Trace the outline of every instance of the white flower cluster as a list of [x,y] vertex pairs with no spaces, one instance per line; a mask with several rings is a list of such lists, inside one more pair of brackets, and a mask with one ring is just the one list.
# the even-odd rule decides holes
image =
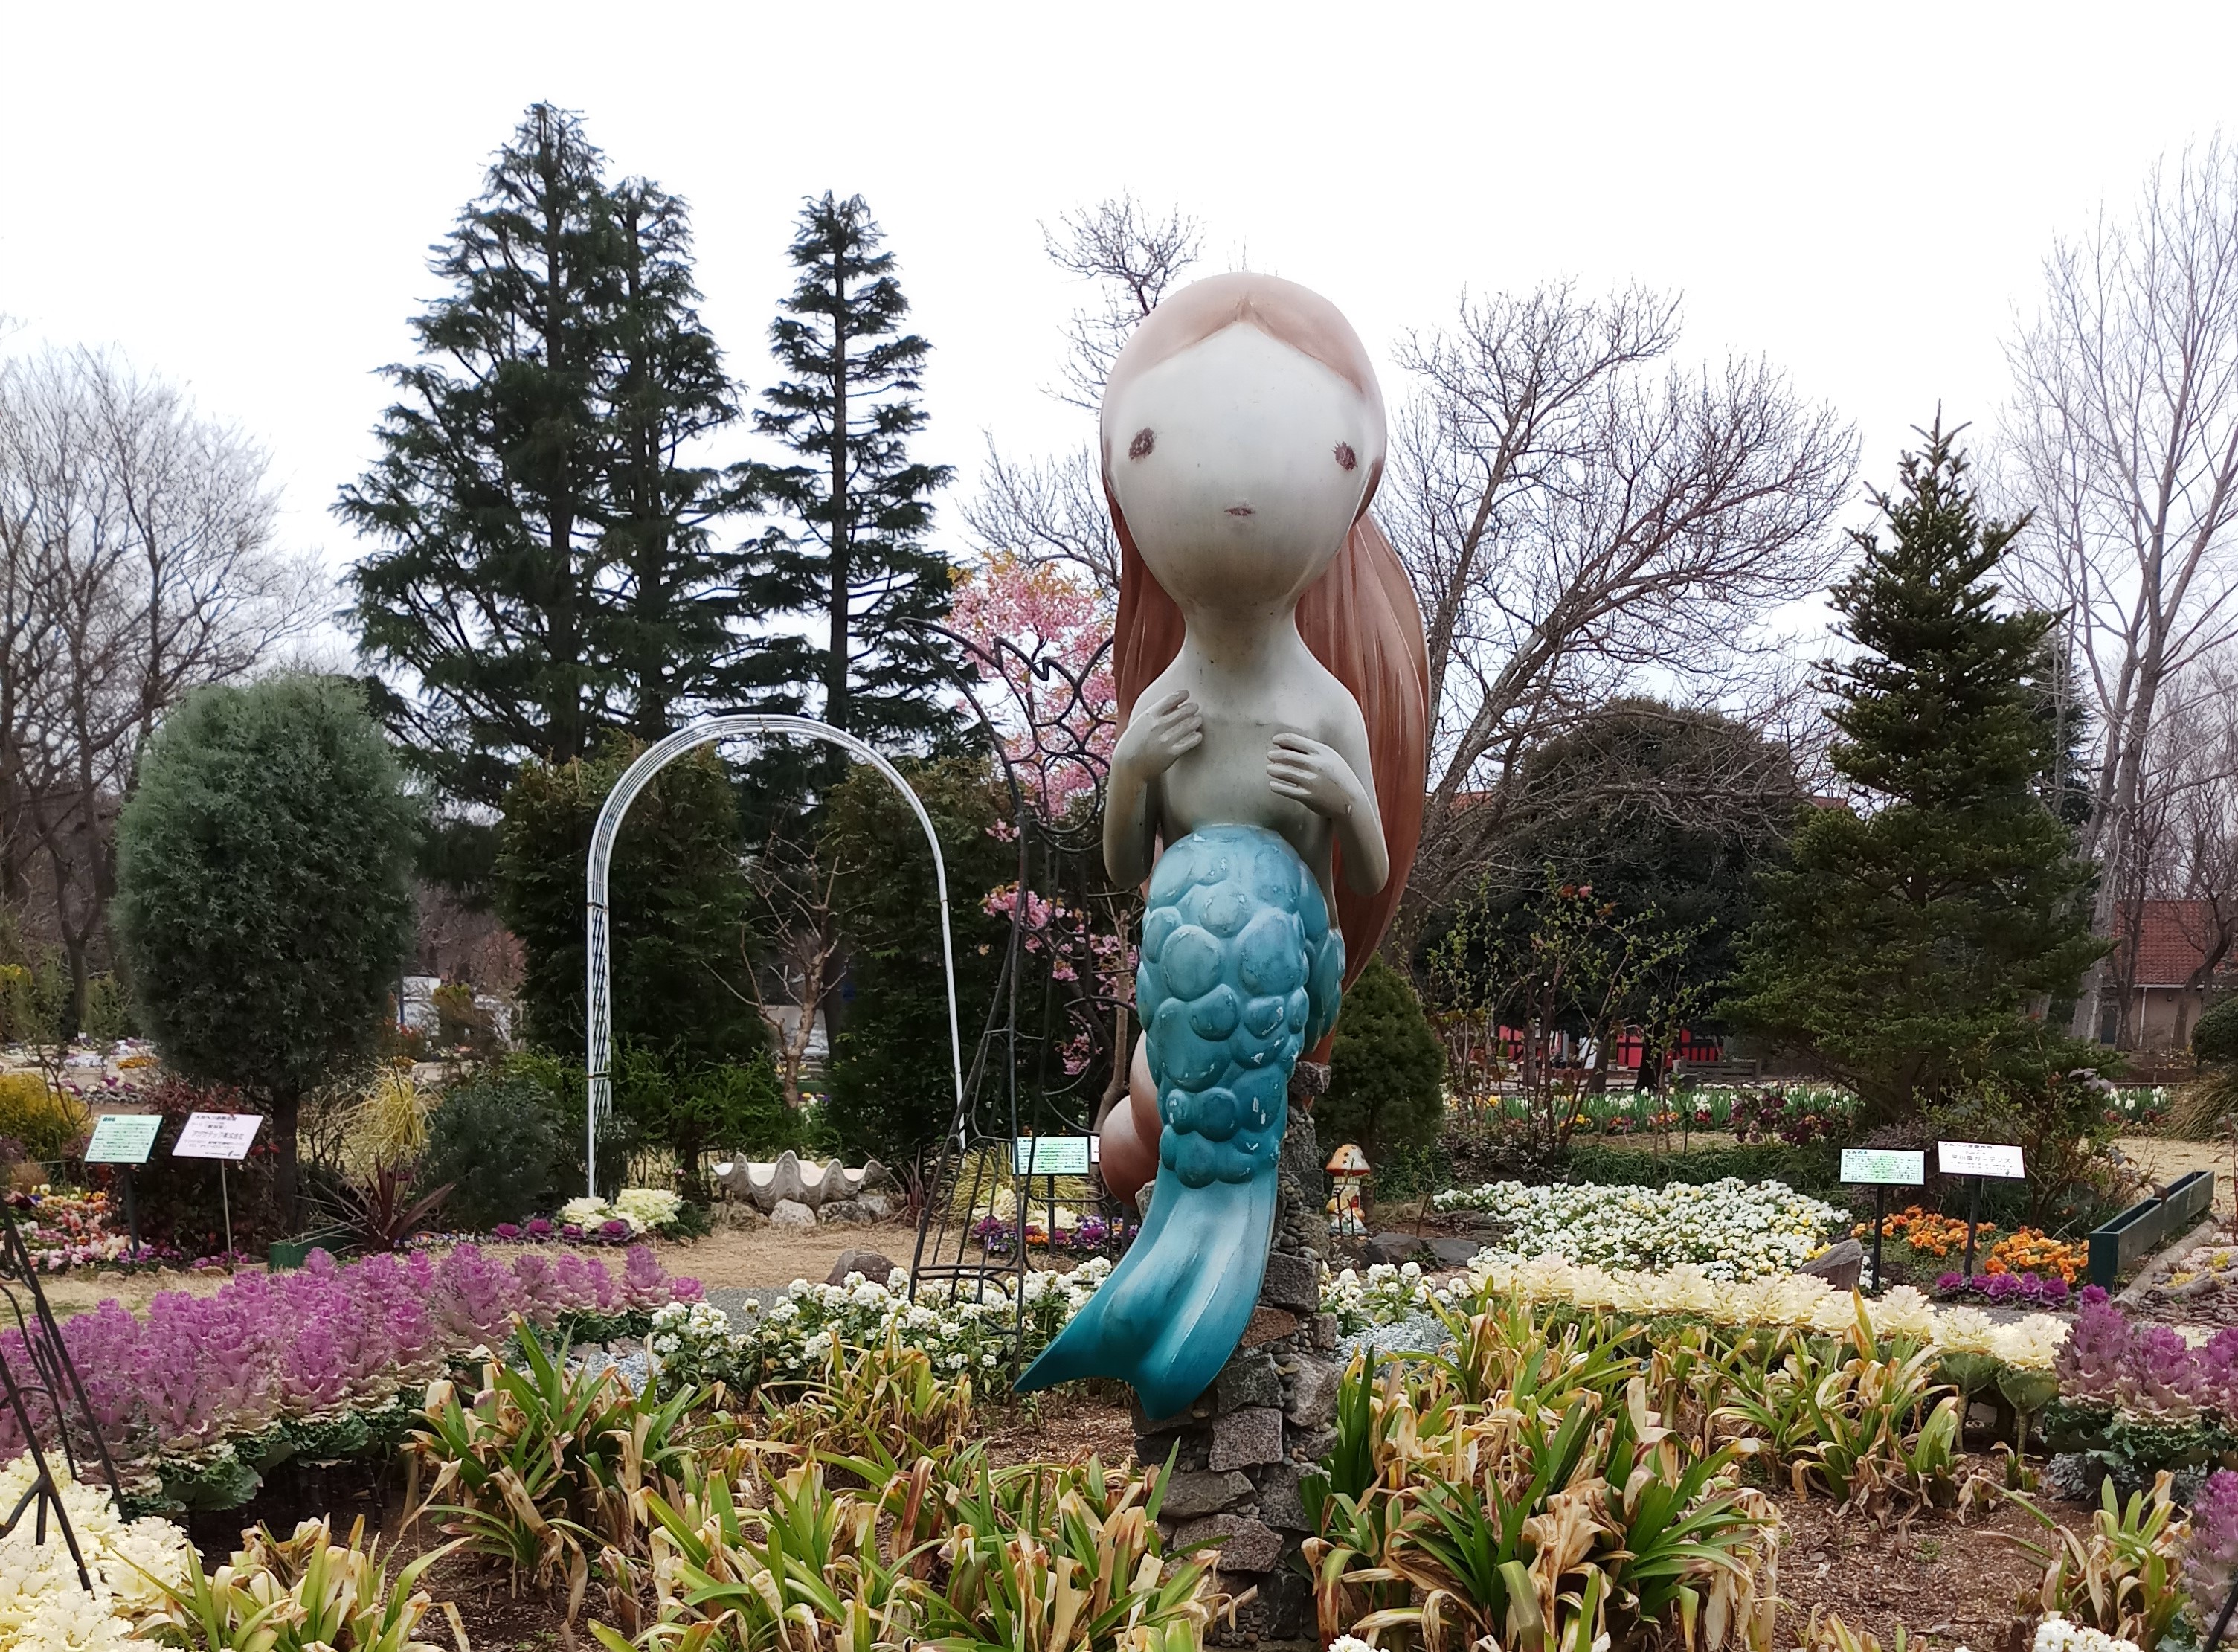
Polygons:
[[[156,1580],[182,1585],[198,1562],[182,1530],[165,1520],[149,1517],[127,1523],[118,1516],[107,1494],[70,1480],[66,1464],[50,1463],[94,1585],[90,1594],[82,1587],[69,1550],[50,1523],[45,1543],[35,1542],[37,1517],[30,1510],[0,1543],[0,1652],[118,1652],[146,1646],[132,1638],[133,1625],[163,1604]],[[0,1509],[14,1509],[35,1477],[28,1453],[0,1468]]]
[[2031,1652],[2139,1652],[2138,1643],[2067,1620],[2058,1612],[2047,1613],[2036,1629]]
[[786,1295],[765,1311],[749,1300],[749,1324],[736,1330],[722,1310],[702,1304],[672,1304],[656,1311],[648,1346],[656,1370],[671,1382],[702,1382],[718,1377],[736,1384],[804,1379],[838,1346],[859,1348],[884,1345],[891,1335],[904,1346],[924,1350],[941,1370],[956,1373],[995,1369],[1015,1351],[1023,1358],[1038,1350],[1083,1306],[1112,1269],[1110,1261],[1098,1257],[1068,1272],[1031,1271],[1022,1282],[1023,1306],[997,1280],[979,1297],[966,1284],[927,1288],[910,1301],[907,1270],[896,1268],[883,1284],[851,1273],[839,1286],[794,1280]]
[[2049,1370],[2069,1331],[2067,1320],[2040,1313],[2010,1322],[1996,1323],[1976,1308],[1936,1306],[1917,1290],[1903,1285],[1862,1306],[1851,1293],[1834,1289],[1817,1276],[1796,1275],[1739,1283],[1716,1279],[1704,1268],[1685,1264],[1661,1273],[1612,1271],[1548,1257],[1520,1263],[1487,1252],[1472,1264],[1466,1281],[1435,1286],[1414,1265],[1371,1267],[1363,1279],[1350,1269],[1322,1282],[1321,1309],[1337,1314],[1346,1332],[1400,1323],[1411,1315],[1440,1308],[1467,1312],[1495,1299],[1559,1303],[1649,1317],[1681,1315],[1723,1326],[1806,1329],[1831,1336],[1845,1333],[1863,1314],[1875,1331],[1914,1338],[1944,1353],[1984,1353],[2022,1370]]
[[1655,1271],[1692,1264],[1714,1280],[1745,1280],[1789,1273],[1815,1253],[1844,1219],[1841,1211],[1775,1181],[1751,1184],[1730,1178],[1704,1185],[1672,1184],[1660,1190],[1586,1184],[1546,1186],[1504,1181],[1440,1193],[1434,1202],[1440,1211],[1473,1210],[1489,1214],[1502,1230],[1486,1249],[1515,1260],[1553,1255],[1577,1263]]
[[659,1231],[674,1223],[682,1211],[682,1199],[672,1191],[646,1188],[623,1188],[611,1203],[588,1196],[575,1198],[560,1209],[558,1218],[562,1224],[574,1224],[587,1231],[599,1228],[610,1221],[619,1220],[627,1224],[633,1235]]

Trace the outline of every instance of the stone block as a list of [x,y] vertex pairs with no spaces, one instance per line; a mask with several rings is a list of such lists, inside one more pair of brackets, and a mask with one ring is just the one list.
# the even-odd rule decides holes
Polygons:
[[1261,1640],[1271,1642],[1318,1642],[1311,1582],[1303,1573],[1286,1568],[1272,1574],[1259,1586],[1258,1603],[1261,1610]]
[[1188,1427],[1150,1433],[1137,1433],[1135,1442],[1136,1460],[1146,1467],[1165,1468],[1170,1456],[1175,1474],[1205,1470],[1209,1447],[1203,1427],[1193,1424]]
[[849,1248],[841,1251],[827,1277],[825,1283],[834,1286],[844,1284],[849,1273],[859,1273],[870,1283],[884,1285],[896,1265],[883,1254],[873,1250]]
[[1268,1406],[1241,1409],[1222,1416],[1214,1423],[1207,1466],[1217,1471],[1281,1461],[1285,1455],[1281,1411],[1277,1408]]
[[1262,1352],[1242,1351],[1232,1357],[1217,1378],[1215,1390],[1216,1412],[1224,1414],[1249,1407],[1280,1406],[1282,1403],[1282,1380],[1272,1357]]
[[1289,1455],[1293,1460],[1303,1463],[1316,1464],[1334,1449],[1337,1439],[1337,1430],[1331,1425],[1301,1433],[1294,1437]]
[[1254,1495],[1255,1488],[1250,1479],[1240,1471],[1232,1470],[1216,1472],[1208,1470],[1177,1471],[1166,1482],[1165,1496],[1161,1505],[1161,1517],[1183,1521],[1222,1511]]
[[1311,1312],[1320,1308],[1319,1269],[1312,1257],[1277,1252],[1268,1257],[1260,1300],[1275,1307]]
[[1477,1238],[1457,1237],[1440,1237],[1428,1240],[1428,1247],[1440,1269],[1466,1268],[1485,1246]]
[[1273,1569],[1281,1556],[1284,1542],[1281,1535],[1253,1516],[1224,1512],[1183,1523],[1174,1535],[1176,1547],[1217,1542],[1218,1569],[1222,1575],[1265,1573]]
[[1258,1471],[1258,1519],[1280,1531],[1308,1532],[1313,1527],[1303,1503],[1301,1485],[1305,1470],[1303,1465],[1290,1463],[1270,1465]]
[[815,1225],[817,1213],[806,1204],[793,1199],[779,1199],[775,1202],[769,1212],[769,1218],[771,1225],[804,1227]]
[[1130,1389],[1129,1392],[1129,1410],[1134,1429],[1137,1436],[1171,1432],[1208,1419],[1214,1414],[1214,1390],[1208,1390],[1182,1411],[1167,1417],[1151,1418],[1144,1411],[1139,1398]]
[[1796,1270],[1798,1274],[1815,1276],[1824,1279],[1837,1290],[1847,1291],[1855,1289],[1859,1281],[1865,1258],[1864,1248],[1857,1239],[1844,1238]]
[[1285,1402],[1285,1415],[1294,1426],[1307,1429],[1320,1428],[1333,1420],[1344,1369],[1331,1360],[1306,1357],[1298,1360],[1291,1375]]
[[1301,1322],[1297,1315],[1284,1310],[1261,1305],[1255,1308],[1240,1340],[1239,1346],[1244,1349],[1255,1349],[1288,1338],[1296,1332]]
[[1337,1349],[1341,1334],[1339,1317],[1333,1313],[1314,1316],[1311,1330],[1312,1347],[1317,1350],[1326,1352]]
[[1429,1241],[1422,1236],[1394,1231],[1379,1233],[1364,1242],[1361,1248],[1364,1259],[1370,1264],[1400,1265],[1409,1260],[1422,1260],[1428,1253]]

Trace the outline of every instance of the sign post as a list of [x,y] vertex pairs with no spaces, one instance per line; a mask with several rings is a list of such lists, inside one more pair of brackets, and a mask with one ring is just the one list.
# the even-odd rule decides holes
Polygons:
[[162,1121],[158,1114],[106,1114],[99,1116],[84,1154],[86,1164],[108,1163],[120,1166],[131,1256],[136,1260],[141,1244],[136,1220],[133,1168],[149,1158]]
[[1841,1153],[1840,1177],[1844,1184],[1873,1184],[1876,1193],[1871,1274],[1876,1292],[1882,1287],[1882,1258],[1887,1190],[1890,1185],[1917,1186],[1923,1184],[1924,1154],[1921,1151],[1844,1149]]
[[226,1164],[241,1161],[247,1155],[263,1121],[261,1114],[191,1113],[173,1149],[173,1157],[215,1159],[220,1163],[222,1204],[228,1257],[234,1252]]
[[1992,1177],[2008,1179],[2023,1178],[2023,1150],[2016,1145],[1945,1141],[1938,1143],[1938,1171],[1944,1175],[1963,1175],[1970,1178],[1963,1269],[1964,1277],[1970,1282],[1973,1277],[1979,1201],[1983,1178]]

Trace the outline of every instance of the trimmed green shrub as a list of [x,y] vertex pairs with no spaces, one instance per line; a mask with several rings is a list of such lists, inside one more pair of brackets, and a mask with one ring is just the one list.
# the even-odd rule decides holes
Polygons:
[[551,1211],[578,1190],[570,1180],[561,1191],[567,1161],[550,1093],[532,1078],[499,1071],[466,1078],[447,1089],[428,1118],[428,1146],[414,1179],[415,1187],[431,1190],[447,1183],[454,1187],[442,1213],[446,1225],[480,1230]]
[[295,1220],[297,1126],[303,1096],[374,1050],[417,919],[410,877],[423,813],[353,680],[304,674],[200,689],[165,718],[142,752],[139,786],[118,818],[116,923],[143,1025],[173,1071],[198,1085],[236,1085],[269,1111],[276,1151],[275,1191],[283,1223]]
[[2192,1053],[2202,1065],[2225,1065],[2238,1062],[2238,997],[2232,997],[2205,1011],[2195,1023],[2191,1041]]
[[1314,1108],[1316,1131],[1326,1151],[1348,1141],[1360,1144],[1373,1165],[1408,1158],[1437,1140],[1443,1121],[1444,1052],[1410,983],[1379,956],[1371,959],[1344,997],[1331,1048],[1329,1090]]

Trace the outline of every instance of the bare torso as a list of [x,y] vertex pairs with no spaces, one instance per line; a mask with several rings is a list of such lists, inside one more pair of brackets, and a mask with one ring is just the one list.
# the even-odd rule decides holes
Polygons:
[[[1376,813],[1365,721],[1353,696],[1308,651],[1288,623],[1274,662],[1263,657],[1228,668],[1189,641],[1139,699],[1138,708],[1155,707],[1178,692],[1186,694],[1199,715],[1202,738],[1155,776],[1145,776],[1139,829],[1169,844],[1203,826],[1224,822],[1263,826],[1286,839],[1312,872],[1334,910],[1333,847],[1341,826],[1364,826]],[[1366,818],[1334,819],[1269,785],[1268,757],[1277,735],[1301,735],[1333,751],[1351,771]],[[1350,865],[1347,881],[1356,881],[1362,868]]]

